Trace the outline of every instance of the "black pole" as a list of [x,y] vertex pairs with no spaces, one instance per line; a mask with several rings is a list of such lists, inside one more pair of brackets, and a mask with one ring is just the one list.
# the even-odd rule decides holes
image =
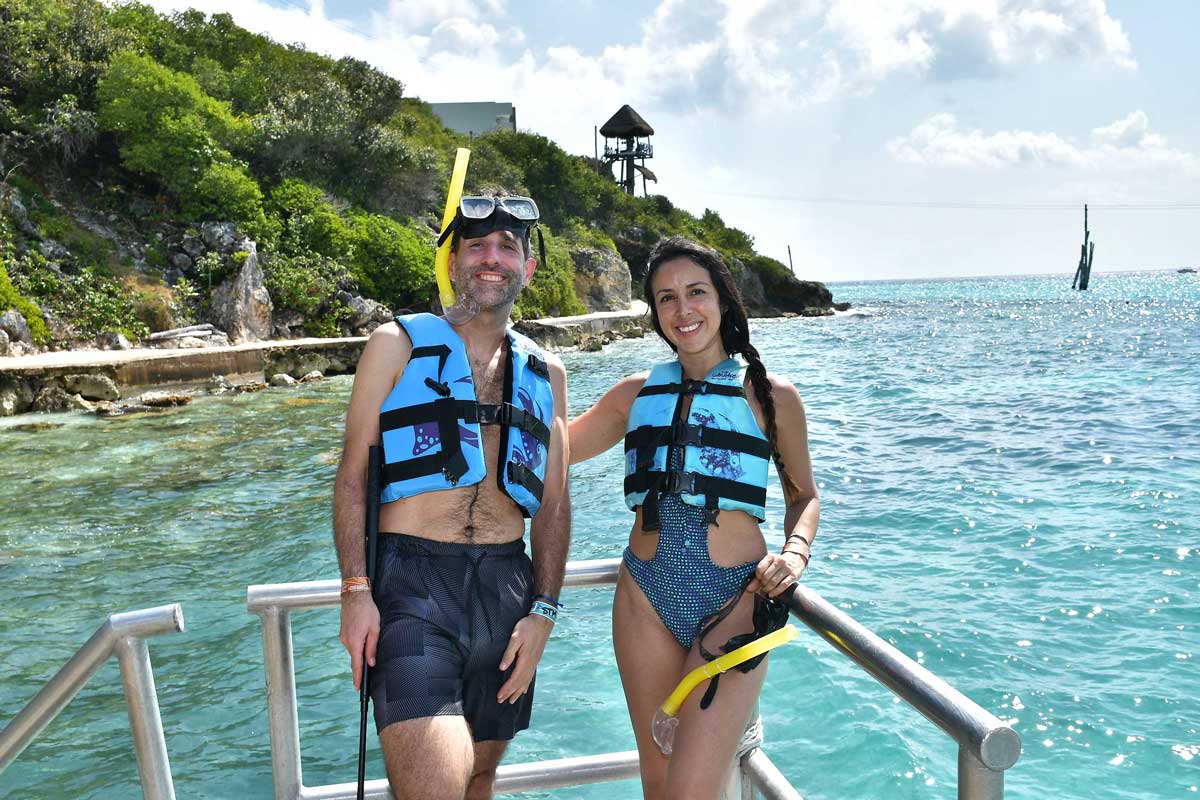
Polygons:
[[[378,526],[380,506],[382,459],[382,449],[378,444],[369,447],[367,485],[367,510],[365,524],[365,541],[367,574],[373,599],[376,579]],[[357,800],[364,800],[365,784],[366,741],[368,707],[369,703],[368,684],[369,670],[364,650],[360,691],[360,720],[357,781]]]

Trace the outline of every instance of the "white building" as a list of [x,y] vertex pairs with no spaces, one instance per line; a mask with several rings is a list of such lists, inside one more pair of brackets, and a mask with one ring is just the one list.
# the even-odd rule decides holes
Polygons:
[[516,116],[515,107],[510,103],[478,102],[456,102],[454,103],[431,103],[432,109],[446,127],[471,136],[497,130],[516,131]]

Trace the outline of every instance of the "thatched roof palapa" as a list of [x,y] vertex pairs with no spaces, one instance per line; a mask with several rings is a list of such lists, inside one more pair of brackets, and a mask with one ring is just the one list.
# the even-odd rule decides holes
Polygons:
[[600,134],[607,138],[627,138],[648,136],[653,135],[654,130],[630,105],[625,104],[600,129]]

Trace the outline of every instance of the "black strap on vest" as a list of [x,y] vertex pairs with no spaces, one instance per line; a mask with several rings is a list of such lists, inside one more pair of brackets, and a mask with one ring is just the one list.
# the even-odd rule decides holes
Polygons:
[[645,386],[639,391],[638,396],[645,396],[665,394],[709,394],[736,397],[745,397],[744,387],[712,383],[702,380],[683,379],[680,383],[657,384],[649,386]]
[[534,496],[540,499],[544,489],[543,481],[539,479],[535,472],[521,463],[509,461],[506,465],[506,474],[509,482],[522,486]]
[[765,506],[766,494],[765,487],[692,472],[676,471],[641,470],[626,476],[624,482],[625,494],[634,494],[644,491],[648,493],[643,503],[643,531],[657,530],[659,525],[658,500],[661,495],[670,494],[705,495],[705,510],[717,509],[720,496],[754,506]]
[[640,455],[648,448],[652,454],[659,446],[692,446],[716,448],[739,452],[766,459],[770,456],[769,443],[764,439],[750,435],[701,425],[676,424],[671,426],[640,426],[627,434],[625,440],[625,451],[635,450],[639,452],[638,464],[644,460]]
[[469,424],[496,425],[512,426],[531,435],[544,446],[548,446],[550,435],[549,427],[534,415],[509,403],[502,403],[497,405],[483,404],[471,401],[448,398],[414,406],[389,410],[380,414],[380,427],[383,432],[442,420],[442,406],[453,405],[457,418]]

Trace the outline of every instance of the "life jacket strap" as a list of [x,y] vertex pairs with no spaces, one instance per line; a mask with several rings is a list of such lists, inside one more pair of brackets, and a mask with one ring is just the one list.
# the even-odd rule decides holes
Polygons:
[[742,386],[713,383],[706,381],[685,379],[681,382],[657,384],[645,386],[638,392],[638,397],[665,394],[708,394],[735,397],[745,397],[745,392]]
[[477,404],[476,419],[467,419],[468,423],[476,421],[480,424],[491,424],[511,426],[530,434],[544,447],[549,447],[550,431],[548,426],[534,415],[521,408],[506,402],[496,405]]
[[533,495],[539,499],[543,496],[544,484],[535,472],[519,462],[508,461],[506,467],[508,481],[522,486]]
[[626,476],[624,482],[624,490],[626,494],[636,494],[644,491],[672,494],[711,495],[754,506],[764,506],[766,498],[766,488],[727,479],[695,473],[671,470],[672,471],[643,471]]
[[707,447],[739,452],[766,459],[770,456],[769,443],[764,439],[746,434],[700,425],[678,423],[671,426],[640,426],[627,433],[625,440],[626,451],[637,450],[639,454],[638,460],[639,466],[643,461],[642,452],[648,448],[652,451],[658,447],[666,445]]

